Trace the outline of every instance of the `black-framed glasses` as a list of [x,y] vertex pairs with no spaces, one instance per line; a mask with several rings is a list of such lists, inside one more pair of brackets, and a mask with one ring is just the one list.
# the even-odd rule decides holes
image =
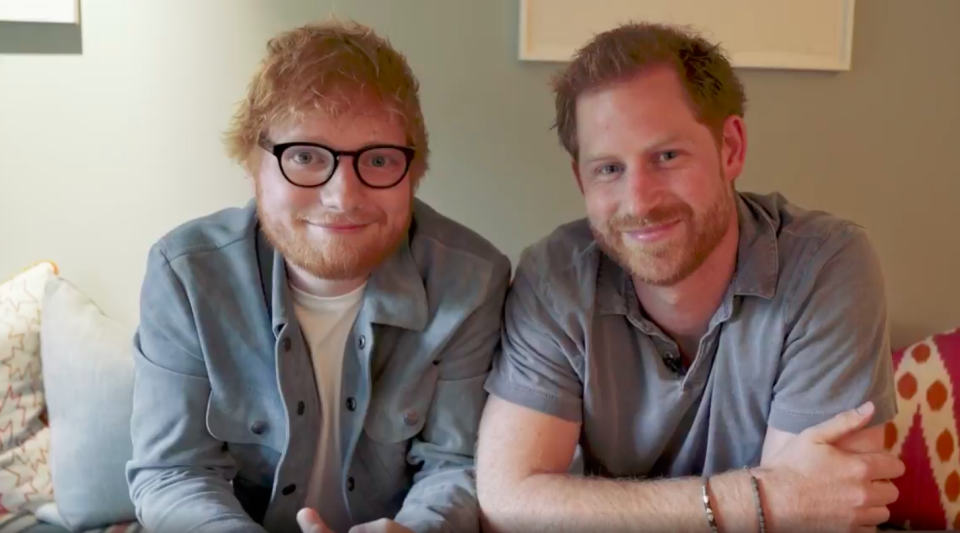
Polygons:
[[353,168],[360,181],[368,187],[376,189],[386,189],[398,185],[408,173],[416,152],[410,147],[384,144],[367,146],[355,151],[337,150],[318,143],[296,142],[275,144],[261,137],[258,144],[277,158],[281,172],[286,180],[293,185],[305,188],[314,188],[322,186],[330,180],[338,168],[342,157],[347,156],[352,158]]

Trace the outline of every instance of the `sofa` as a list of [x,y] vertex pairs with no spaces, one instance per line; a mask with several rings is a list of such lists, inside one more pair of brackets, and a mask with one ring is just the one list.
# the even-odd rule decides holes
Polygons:
[[[133,331],[103,313],[83,291],[61,275],[53,262],[43,261],[0,283],[0,415],[0,533],[57,533],[70,532],[137,533],[141,531],[127,490],[124,468],[132,449],[129,432],[134,371],[130,348]],[[960,374],[960,329],[932,336],[893,353],[899,413],[885,428],[885,446],[907,462],[907,474],[896,481],[901,497],[891,508],[890,529],[933,530],[960,529],[960,461],[956,391]]]
[[43,261],[0,283],[0,400],[0,533],[78,532],[135,533],[140,529],[127,490],[124,467],[133,451],[129,432],[133,390],[132,331],[106,315],[77,287],[62,277],[53,262]]

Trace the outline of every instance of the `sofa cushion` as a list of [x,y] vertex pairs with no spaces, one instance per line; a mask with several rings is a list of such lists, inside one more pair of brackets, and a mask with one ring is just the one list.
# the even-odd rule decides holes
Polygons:
[[890,523],[914,530],[960,529],[960,454],[958,450],[958,406],[955,394],[960,383],[960,329],[931,337],[894,353],[895,378],[898,400],[898,415],[885,427],[885,446],[900,456],[907,466],[906,475],[894,481],[900,492],[899,500],[890,506],[891,518]]
[[135,511],[129,495],[125,475],[125,465],[132,455],[130,427],[134,373],[132,354],[132,331],[104,314],[89,297],[67,280],[56,278],[47,283],[41,332],[42,356],[52,439],[51,460],[56,506],[65,525],[74,532],[136,520]]
[[44,420],[45,406],[40,354],[40,328],[44,291],[47,281],[56,275],[56,265],[43,261],[0,285],[0,523],[4,522],[4,517],[35,509],[51,500],[53,487],[47,462],[50,434]]

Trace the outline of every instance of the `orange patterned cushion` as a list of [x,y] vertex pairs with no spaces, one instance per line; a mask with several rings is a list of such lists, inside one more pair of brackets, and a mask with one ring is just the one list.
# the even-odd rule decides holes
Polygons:
[[894,353],[895,375],[899,412],[896,418],[886,426],[885,444],[888,449],[898,454],[907,466],[907,474],[894,482],[901,492],[898,501],[890,507],[892,524],[915,530],[933,530],[960,529],[960,454],[958,450],[958,405],[955,394],[960,381],[960,329],[931,337]]
[[50,500],[53,488],[47,459],[51,429],[44,424],[43,414],[45,407],[39,348],[41,310],[46,282],[56,274],[56,266],[49,262],[43,262],[5,282],[0,283],[0,521],[8,514],[16,515],[20,511],[35,511],[38,506]]

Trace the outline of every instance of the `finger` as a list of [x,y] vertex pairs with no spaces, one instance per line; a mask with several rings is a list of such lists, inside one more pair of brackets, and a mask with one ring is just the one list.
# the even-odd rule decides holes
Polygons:
[[871,480],[887,480],[899,478],[904,474],[906,469],[905,464],[900,458],[888,453],[868,453],[855,456],[862,461],[866,467],[866,479]]
[[881,425],[863,429],[847,435],[841,438],[834,443],[836,447],[847,452],[860,453],[881,452],[885,450],[884,445],[884,435],[885,427]]
[[873,415],[875,410],[872,401],[858,407],[841,413],[822,423],[807,429],[803,433],[816,442],[828,444],[832,444],[841,438],[865,427]]
[[884,480],[872,481],[868,490],[867,499],[865,506],[869,507],[878,506],[885,506],[895,503],[899,496],[899,490],[894,483]]
[[875,526],[885,523],[890,520],[890,512],[888,508],[884,506],[877,506],[873,507],[865,507],[856,510],[856,523],[862,526],[875,528]]
[[325,524],[318,513],[314,509],[308,508],[304,508],[299,511],[296,516],[297,522],[301,529],[302,533],[333,533]]
[[348,533],[379,533],[387,531],[387,527],[388,521],[384,519],[381,519],[376,521],[360,524],[352,527]]

